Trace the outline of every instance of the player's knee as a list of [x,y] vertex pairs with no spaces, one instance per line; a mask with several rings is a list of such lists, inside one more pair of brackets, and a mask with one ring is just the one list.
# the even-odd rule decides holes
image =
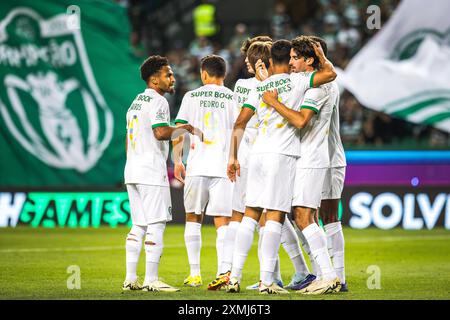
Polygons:
[[241,222],[244,215],[243,213],[233,210],[231,220],[229,221],[232,221]]
[[311,219],[309,215],[307,214],[297,212],[295,213],[294,214],[294,220],[297,226],[302,230],[308,226],[310,223],[311,225]]
[[145,227],[133,226],[129,233],[127,235],[126,239],[126,243],[127,247],[141,247],[143,238],[145,234]]
[[138,237],[137,239],[136,235],[130,233],[127,235],[127,239],[125,240],[129,241],[127,240],[132,241],[139,242]]
[[222,216],[215,216],[214,219],[214,224],[216,228],[217,229],[223,226],[227,226],[228,225],[230,221],[230,217]]
[[145,246],[146,248],[153,247],[162,247],[163,245],[163,235],[165,228],[165,223],[155,223],[157,224],[152,224],[148,225],[147,230],[145,241]]
[[200,223],[201,225],[202,221],[202,215],[198,215],[193,213],[187,213],[186,216],[186,222],[191,222]]
[[324,225],[330,224],[331,223],[338,222],[339,220],[337,215],[333,214],[321,214],[321,218]]

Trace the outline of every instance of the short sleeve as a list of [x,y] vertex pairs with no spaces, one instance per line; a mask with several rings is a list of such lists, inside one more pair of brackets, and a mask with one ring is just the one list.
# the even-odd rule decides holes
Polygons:
[[290,75],[291,81],[294,85],[297,88],[301,91],[305,92],[307,90],[311,88],[313,88],[313,83],[314,79],[315,71],[313,72],[305,72],[291,73]]
[[236,81],[233,92],[233,97],[237,104],[238,103],[239,105],[239,96],[237,92],[237,90],[239,86],[240,82],[240,79]]
[[150,121],[152,125],[152,129],[159,127],[168,126],[169,126],[170,118],[170,114],[169,105],[166,99],[162,98],[160,99],[155,99],[153,103],[150,106],[149,110]]
[[240,111],[238,103],[235,99],[233,99],[230,101],[229,108],[229,116],[231,120],[232,118],[233,124],[235,122],[238,116]]
[[188,110],[189,104],[189,98],[188,93],[186,93],[183,98],[181,105],[175,120],[175,123],[185,124],[189,123],[189,114]]
[[259,98],[256,89],[251,89],[250,94],[249,92],[248,100],[244,103],[242,107],[244,108],[245,107],[250,109],[255,112],[256,112],[256,107],[258,104]]
[[304,96],[304,98],[301,104],[301,109],[308,109],[313,110],[316,114],[319,113],[322,107],[325,103],[328,97],[326,92],[323,88],[317,87],[319,88],[314,88],[307,90]]

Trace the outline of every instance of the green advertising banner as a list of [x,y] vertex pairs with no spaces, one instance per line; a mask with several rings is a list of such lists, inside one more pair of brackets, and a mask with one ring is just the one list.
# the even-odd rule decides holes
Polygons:
[[122,225],[131,226],[131,217],[128,196],[126,192],[31,192],[27,193],[21,192],[15,193],[0,193],[0,227],[14,227],[24,225],[34,227],[43,227],[50,228],[61,227],[78,228],[107,226],[114,227]]
[[[72,228],[98,227],[103,226],[111,227],[124,226],[131,226],[132,222],[128,194],[124,191],[86,192],[47,192],[38,191],[34,192],[0,192],[0,227],[12,227],[23,226],[53,228],[67,227]],[[171,189],[173,219],[169,224],[185,224],[185,214],[183,202],[183,189]],[[213,223],[212,217],[205,217],[204,223]],[[342,203],[339,207],[339,217],[342,218]]]
[[145,86],[139,76],[139,60],[134,57],[129,45],[129,25],[126,9],[111,1],[70,0],[46,1],[24,0],[16,1],[8,0],[0,3],[0,187],[52,187],[107,186],[120,185],[123,180],[123,171],[125,160],[125,114],[130,102]]

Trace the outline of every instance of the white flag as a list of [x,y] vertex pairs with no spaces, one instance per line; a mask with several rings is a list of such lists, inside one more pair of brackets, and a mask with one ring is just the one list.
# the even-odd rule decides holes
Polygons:
[[431,1],[427,3],[420,0],[403,0],[389,21],[359,53],[352,59],[345,71],[339,74],[339,82],[354,95],[364,105],[369,108],[387,113],[411,122],[430,125],[450,133],[450,20],[447,16],[450,12],[450,1]]

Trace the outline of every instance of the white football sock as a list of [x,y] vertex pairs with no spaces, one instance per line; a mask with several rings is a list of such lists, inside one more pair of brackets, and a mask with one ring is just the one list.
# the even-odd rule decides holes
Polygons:
[[297,233],[301,242],[301,245],[303,249],[304,249],[308,256],[311,264],[312,272],[317,278],[318,279],[320,279],[321,275],[320,269],[317,264],[311,252],[308,242],[305,237],[303,233],[298,229],[297,228]]
[[146,267],[145,278],[144,283],[148,283],[153,281],[158,280],[158,268],[160,260],[163,250],[163,236],[166,224],[164,222],[160,223],[148,224],[145,241],[146,261]]
[[254,234],[257,225],[257,221],[249,217],[244,216],[240,224],[236,237],[236,243],[234,252],[233,256],[232,271],[230,277],[236,277],[240,282],[242,275],[242,271],[249,251],[253,242]]
[[[258,257],[260,265],[261,265],[262,258],[261,255],[261,246],[264,235],[264,231],[265,227],[260,225],[259,230],[258,249]],[[281,276],[280,263],[280,259],[278,254],[277,256],[277,260],[275,265],[274,274],[275,280],[282,280]]]
[[202,242],[201,233],[201,224],[194,222],[186,222],[184,235],[186,248],[187,250],[188,259],[190,266],[190,275],[194,277],[195,276],[200,276],[200,255]]
[[228,229],[228,225],[224,225],[217,228],[216,233],[217,231],[216,241],[217,261],[217,272],[216,277],[220,274],[225,272],[227,271],[223,271],[223,257],[225,241],[226,234]]
[[284,249],[287,253],[291,260],[295,268],[295,272],[304,276],[309,275],[309,270],[305,260],[302,252],[300,248],[299,241],[297,234],[290,220],[286,217],[285,221],[282,228],[281,239],[281,243]]
[[126,241],[126,279],[130,281],[136,280],[137,276],[136,272],[140,254],[142,246],[142,241],[146,231],[147,227],[133,225],[130,231],[127,236]]
[[340,221],[331,223],[324,226],[328,241],[331,245],[333,264],[338,277],[341,281],[341,283],[345,283],[345,258],[344,260],[345,242],[341,222]]
[[281,240],[281,234],[282,224],[276,221],[268,220],[265,225],[264,235],[261,246],[261,252],[262,262],[260,268],[261,273],[260,277],[262,282],[266,285],[271,285],[274,281],[274,272],[277,259],[277,256]]
[[280,266],[280,258],[278,254],[277,255],[276,260],[275,267],[273,275],[274,276],[274,280],[278,280],[282,281],[281,271]]
[[258,251],[257,249],[258,259],[261,266],[262,257],[261,256],[261,245],[264,234],[264,231],[265,227],[263,226],[259,226],[258,235],[259,233],[258,244]]
[[308,226],[302,231],[308,243],[315,260],[322,274],[322,278],[326,280],[330,280],[336,278],[337,276],[328,253],[327,246],[327,241],[324,233],[316,223],[313,223]]
[[240,223],[241,222],[235,221],[231,221],[228,226],[228,227],[225,238],[224,249],[222,261],[223,272],[231,271],[232,264],[233,258],[233,254],[235,246],[236,241],[235,243],[237,233]]

